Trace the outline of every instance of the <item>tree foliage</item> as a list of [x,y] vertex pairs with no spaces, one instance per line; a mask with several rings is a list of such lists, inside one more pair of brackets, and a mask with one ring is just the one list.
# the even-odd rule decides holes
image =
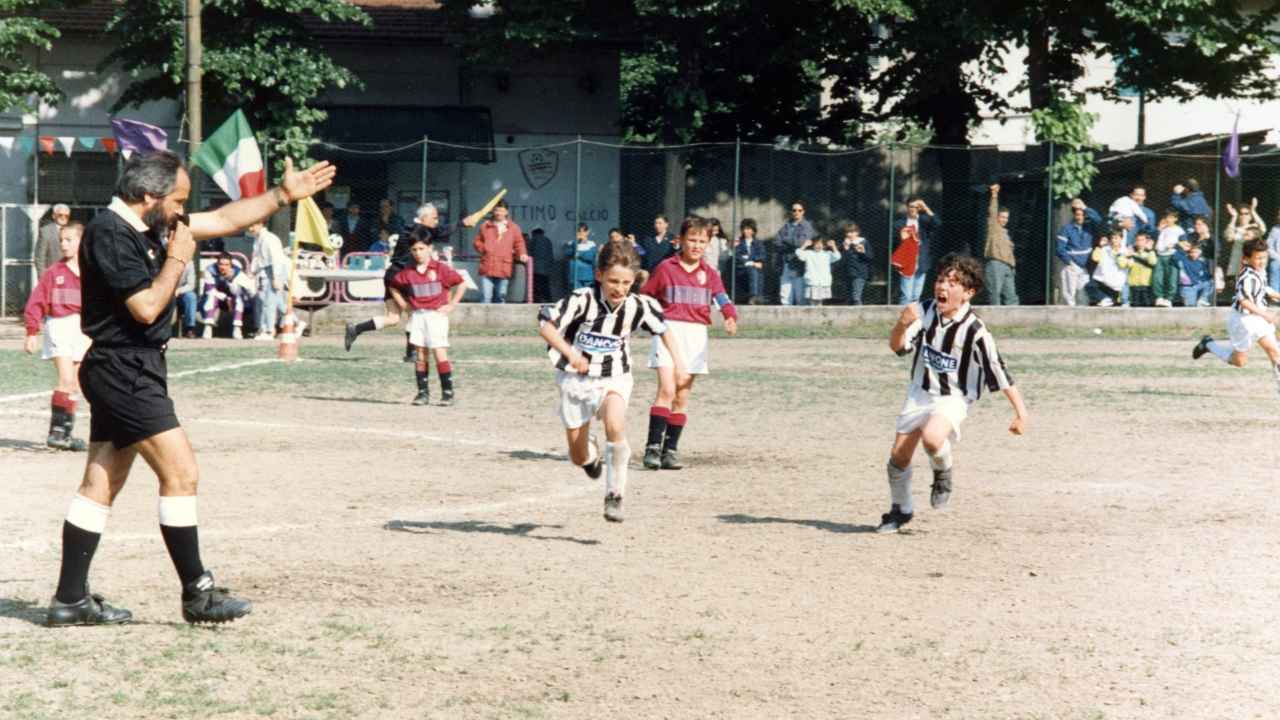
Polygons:
[[7,111],[20,110],[35,111],[32,99],[55,104],[63,96],[51,78],[39,71],[31,61],[30,52],[33,48],[48,51],[60,34],[53,26],[37,17],[42,4],[39,0],[0,0],[0,110]]
[[[211,130],[235,109],[242,107],[260,140],[270,138],[273,157],[278,166],[286,155],[299,159],[306,157],[316,127],[327,115],[313,103],[326,89],[360,84],[354,74],[334,62],[304,28],[302,18],[309,15],[327,22],[337,21],[369,24],[369,17],[359,8],[342,0],[206,0],[202,14],[204,119]],[[133,79],[111,111],[155,100],[178,98],[185,94],[184,0],[123,0],[106,29],[119,43],[103,62],[104,67],[119,63]]]

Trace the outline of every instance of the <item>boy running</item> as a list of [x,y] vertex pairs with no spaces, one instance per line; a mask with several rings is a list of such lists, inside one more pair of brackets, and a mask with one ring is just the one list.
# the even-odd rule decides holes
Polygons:
[[1276,315],[1268,310],[1268,301],[1280,299],[1280,294],[1268,287],[1264,276],[1268,260],[1266,240],[1252,239],[1245,243],[1242,251],[1243,267],[1237,279],[1233,305],[1227,323],[1229,342],[1218,341],[1206,334],[1191,352],[1194,360],[1210,352],[1231,366],[1245,367],[1251,346],[1256,342],[1266,353],[1272,366],[1278,389],[1280,391],[1280,351],[1276,339]]

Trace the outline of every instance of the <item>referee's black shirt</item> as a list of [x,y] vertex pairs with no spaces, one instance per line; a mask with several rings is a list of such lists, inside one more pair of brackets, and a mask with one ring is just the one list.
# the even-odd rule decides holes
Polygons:
[[81,323],[83,332],[92,339],[94,348],[131,347],[162,348],[170,338],[175,299],[170,298],[167,306],[150,325],[138,322],[127,308],[126,299],[138,291],[148,289],[159,272],[165,258],[165,247],[120,198],[114,198],[107,211],[99,213],[86,227],[79,251],[82,293]]
[[445,224],[432,228],[428,228],[416,223],[401,233],[393,249],[390,264],[398,269],[414,265],[411,250],[412,243],[411,238],[412,233],[421,229],[429,232],[434,246],[438,246],[443,243],[449,241],[455,229],[454,224]]

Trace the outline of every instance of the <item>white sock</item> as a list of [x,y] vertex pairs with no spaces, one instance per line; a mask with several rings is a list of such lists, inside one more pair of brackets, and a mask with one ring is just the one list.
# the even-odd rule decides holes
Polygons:
[[952,459],[951,446],[949,440],[944,442],[941,448],[935,453],[929,454],[930,464],[933,470],[938,471],[947,470],[951,468],[952,464]]
[[606,473],[606,494],[614,494],[620,497],[624,495],[626,488],[628,476],[628,464],[631,454],[631,448],[626,440],[619,442],[607,442],[605,451]]
[[101,535],[104,532],[111,509],[109,506],[102,505],[82,495],[77,493],[71,502],[66,518],[67,522],[83,530]]
[[1224,342],[1215,340],[1208,343],[1205,347],[1213,354],[1225,362],[1229,362],[1232,354],[1232,349],[1229,344]]
[[908,514],[914,513],[911,494],[911,486],[912,468],[900,469],[896,467],[890,462],[887,466],[891,495],[891,503],[899,506],[901,512]]
[[160,496],[159,501],[159,522],[161,526],[176,527],[191,527],[197,525],[197,496]]
[[385,325],[385,317],[381,316],[378,316],[374,318],[372,320],[376,330],[381,330]]

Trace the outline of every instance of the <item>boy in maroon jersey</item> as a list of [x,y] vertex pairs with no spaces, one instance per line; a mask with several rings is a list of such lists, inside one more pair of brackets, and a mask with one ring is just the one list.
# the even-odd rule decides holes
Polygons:
[[451,364],[448,359],[448,347],[449,315],[461,300],[466,291],[462,277],[449,265],[432,259],[432,234],[415,230],[408,239],[414,264],[399,271],[391,280],[390,289],[392,297],[399,307],[412,313],[407,325],[411,344],[416,352],[415,370],[418,392],[411,404],[420,406],[429,404],[429,380],[428,351],[434,354],[442,390],[442,405],[452,405],[454,398]]
[[50,448],[83,452],[87,446],[83,440],[72,437],[79,386],[77,375],[79,365],[92,341],[82,333],[80,326],[81,290],[78,251],[84,227],[81,223],[70,223],[60,229],[59,236],[62,259],[48,268],[40,278],[25,307],[24,316],[27,335],[23,350],[30,354],[35,354],[42,327],[44,336],[41,358],[53,361],[58,377],[51,404],[51,420],[47,443]]
[[699,217],[688,217],[682,224],[678,240],[679,254],[660,262],[640,292],[657,300],[680,351],[688,374],[684,383],[677,383],[674,363],[665,347],[655,338],[647,365],[657,370],[659,384],[656,398],[650,412],[649,430],[643,463],[649,469],[681,469],[677,444],[687,421],[686,412],[695,375],[709,374],[707,328],[711,323],[711,305],[717,306],[723,315],[725,331],[731,336],[737,333],[737,312],[716,269],[710,266],[703,257],[709,241],[709,221]]

